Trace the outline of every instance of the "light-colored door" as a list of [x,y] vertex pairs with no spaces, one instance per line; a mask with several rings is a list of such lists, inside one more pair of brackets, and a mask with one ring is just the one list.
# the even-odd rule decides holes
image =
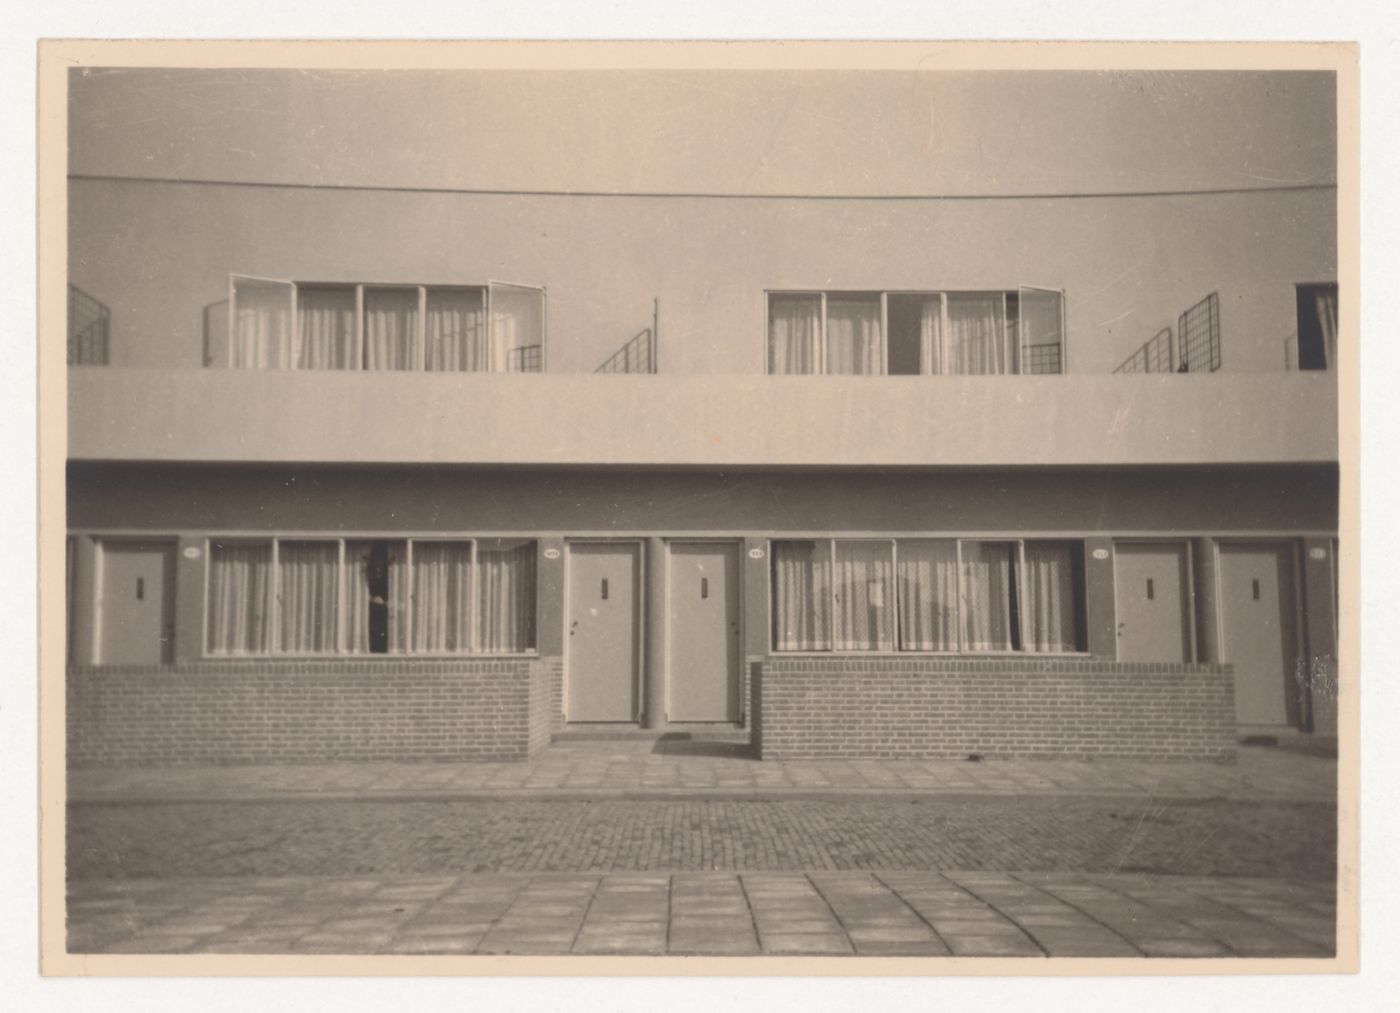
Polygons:
[[161,542],[109,541],[101,545],[101,586],[99,604],[100,641],[97,656],[102,664],[158,664],[170,662],[173,656],[173,546]]
[[1183,543],[1115,543],[1115,600],[1117,623],[1117,658],[1124,662],[1157,662],[1182,663],[1192,660],[1187,546]]
[[634,722],[638,719],[637,694],[639,670],[639,591],[641,548],[637,543],[578,543],[570,546],[567,718],[572,722]]
[[1297,631],[1293,547],[1286,543],[1239,543],[1219,546],[1223,660],[1234,665],[1237,720],[1241,725],[1284,726],[1292,720],[1290,701],[1296,697],[1295,671],[1299,655]]
[[669,604],[669,666],[668,721],[673,722],[730,722],[740,720],[740,673],[739,550],[737,544],[699,543],[675,543],[670,547]]

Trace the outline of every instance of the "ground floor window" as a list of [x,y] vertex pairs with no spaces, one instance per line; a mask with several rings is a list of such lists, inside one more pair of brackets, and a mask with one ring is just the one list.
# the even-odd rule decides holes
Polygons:
[[1082,542],[1064,540],[882,539],[776,541],[772,547],[773,648],[778,651],[923,652],[996,652],[1067,653],[1087,650]]
[[535,649],[535,542],[509,539],[277,539],[213,539],[209,551],[207,649],[213,655],[421,654],[518,653]]

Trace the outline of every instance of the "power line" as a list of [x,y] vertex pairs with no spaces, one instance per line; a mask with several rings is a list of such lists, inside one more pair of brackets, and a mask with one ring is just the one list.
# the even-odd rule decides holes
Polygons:
[[1336,191],[1336,183],[1309,183],[1168,190],[974,194],[825,194],[613,191],[524,189],[336,184],[179,178],[75,173],[68,176],[69,181],[87,181],[301,190],[353,191],[519,197],[568,197],[591,198],[823,201],[963,201],[1079,199],[1117,199],[1239,195],[1312,191]]

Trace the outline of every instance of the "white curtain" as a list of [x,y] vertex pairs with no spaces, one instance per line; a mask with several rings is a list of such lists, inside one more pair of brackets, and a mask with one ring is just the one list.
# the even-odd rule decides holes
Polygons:
[[814,295],[770,295],[769,300],[769,371],[773,374],[810,374],[818,371],[817,357],[821,318],[821,297]]
[[430,289],[426,296],[426,333],[425,368],[430,371],[487,371],[491,369],[491,358],[484,313],[484,291],[479,289]]
[[416,652],[466,652],[470,650],[470,606],[471,544],[463,542],[414,541],[412,549],[413,620],[412,625],[412,649]]
[[236,368],[268,369],[282,367],[291,341],[292,325],[291,309],[293,288],[290,283],[235,278],[233,332],[229,338],[231,345],[231,365]]
[[947,298],[948,328],[947,343],[948,361],[941,363],[940,373],[961,375],[985,375],[1002,374],[1010,371],[1011,361],[1008,348],[1004,294],[999,293],[948,293]]
[[1069,543],[1046,542],[1026,542],[1025,547],[1024,597],[1029,629],[1027,650],[1054,653],[1071,652],[1078,650],[1073,548]]
[[211,654],[231,655],[264,654],[272,652],[272,549],[270,543],[213,543],[210,547],[208,600],[208,648]]
[[514,542],[487,540],[478,543],[477,558],[479,580],[478,609],[479,650],[484,653],[516,653],[533,649],[535,645],[535,547],[533,542]]
[[878,296],[828,296],[826,323],[827,375],[863,375],[881,373],[882,344],[880,300]]
[[284,653],[330,653],[337,650],[337,614],[339,594],[339,545],[334,542],[301,542],[281,541],[278,545],[278,588],[281,649]]
[[898,542],[898,582],[901,649],[911,651],[956,651],[958,647],[957,608],[958,588],[957,551],[955,541],[908,540]]
[[782,651],[826,650],[831,647],[830,629],[831,577],[830,541],[814,542],[773,542],[773,612],[775,649]]
[[921,372],[936,375],[946,372],[944,360],[942,333],[942,298],[930,298],[922,302],[920,320]]
[[1016,553],[1015,544],[993,542],[964,542],[962,546],[963,570],[963,592],[962,609],[965,646],[968,651],[1008,651],[1016,648],[1016,637],[1013,631],[1013,559]]
[[372,370],[409,370],[414,368],[414,351],[418,318],[418,293],[416,289],[367,289],[364,294],[365,342],[365,368]]
[[1330,369],[1335,369],[1338,337],[1338,293],[1336,289],[1319,289],[1315,296],[1315,305],[1327,359],[1326,366]]
[[298,337],[294,365],[302,369],[354,369],[357,349],[356,330],[355,292],[353,288],[340,287],[335,288],[299,287],[298,292]]
[[[407,608],[409,593],[406,544],[401,541],[384,542],[376,560],[375,541],[347,541],[346,546],[347,649],[352,653],[371,653],[371,602],[374,597],[374,585],[382,582],[388,587],[383,602],[387,615],[387,653],[403,653],[407,647]],[[382,564],[385,572],[382,576],[373,572]]]
[[888,542],[836,541],[835,546],[834,575],[834,646],[837,651],[892,651],[895,647],[895,612],[892,545]]
[[496,372],[540,371],[544,326],[544,298],[541,290],[512,285],[493,284],[490,290],[491,318],[491,362],[488,368]]

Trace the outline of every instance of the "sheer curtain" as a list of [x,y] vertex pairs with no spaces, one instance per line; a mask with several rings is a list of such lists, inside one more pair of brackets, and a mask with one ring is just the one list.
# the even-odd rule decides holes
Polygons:
[[963,542],[962,547],[963,571],[963,591],[962,610],[965,645],[968,651],[1006,651],[1016,649],[1019,638],[1015,632],[1013,570],[1014,544],[993,542]]
[[470,606],[471,544],[463,542],[414,541],[413,547],[412,581],[414,610],[412,628],[412,643],[414,652],[465,652],[470,650]]
[[1026,542],[1025,547],[1025,570],[1023,582],[1029,629],[1029,642],[1027,647],[1030,651],[1057,653],[1077,651],[1078,646],[1073,546],[1067,543],[1049,542]]
[[414,368],[414,351],[418,318],[418,293],[416,289],[375,289],[365,288],[364,294],[365,342],[365,368],[372,370],[408,370]]
[[834,645],[836,650],[849,651],[895,650],[895,613],[892,545],[886,542],[836,541],[835,546],[834,575]]
[[900,631],[900,647],[909,651],[956,651],[958,647],[957,613],[958,581],[956,541],[909,540],[900,542],[898,548],[898,576]]
[[339,545],[333,542],[299,542],[281,541],[278,545],[279,614],[281,634],[281,650],[286,653],[330,653],[336,651],[339,565]]
[[428,371],[487,371],[491,367],[484,308],[484,291],[479,289],[430,289],[426,296],[426,333],[425,366]]
[[920,324],[921,358],[922,372],[937,375],[947,372],[944,361],[942,328],[943,312],[942,297],[924,300],[921,307]]
[[479,650],[484,653],[517,653],[535,648],[535,547],[533,542],[515,542],[487,540],[478,543],[477,559],[480,588],[477,596],[478,608]]
[[948,332],[948,361],[941,364],[941,372],[948,374],[971,375],[1003,374],[1009,371],[1010,359],[1007,346],[1005,300],[1002,293],[948,293],[947,298]]
[[[371,629],[379,623],[383,623],[385,653],[403,653],[407,647],[407,608],[409,593],[406,543],[399,541],[347,541],[346,546],[346,566],[347,648],[350,653],[369,653],[373,650]],[[374,613],[381,609],[384,619],[376,620]]]
[[827,300],[826,331],[826,373],[832,375],[863,375],[883,372],[881,365],[882,352],[880,300],[878,296],[829,296]]
[[208,648],[211,654],[264,654],[272,651],[272,548],[270,543],[212,543],[210,548],[208,599]]
[[830,648],[831,563],[829,542],[773,542],[773,617],[776,649],[788,651],[823,650]]
[[821,297],[816,295],[769,295],[769,371],[773,374],[810,374],[818,371],[817,344],[821,321]]
[[230,362],[233,367],[258,369],[279,368],[284,365],[284,356],[290,345],[292,328],[291,306],[293,286],[289,283],[238,278],[234,280],[234,309],[233,332],[230,336]]
[[495,283],[490,288],[491,312],[491,362],[486,368],[497,372],[538,371],[544,330],[543,291],[527,287]]
[[355,289],[345,287],[299,287],[298,292],[298,337],[294,365],[302,369],[354,369],[357,349]]
[[1318,289],[1315,298],[1316,310],[1327,358],[1326,367],[1335,370],[1338,336],[1338,291],[1334,288]]

